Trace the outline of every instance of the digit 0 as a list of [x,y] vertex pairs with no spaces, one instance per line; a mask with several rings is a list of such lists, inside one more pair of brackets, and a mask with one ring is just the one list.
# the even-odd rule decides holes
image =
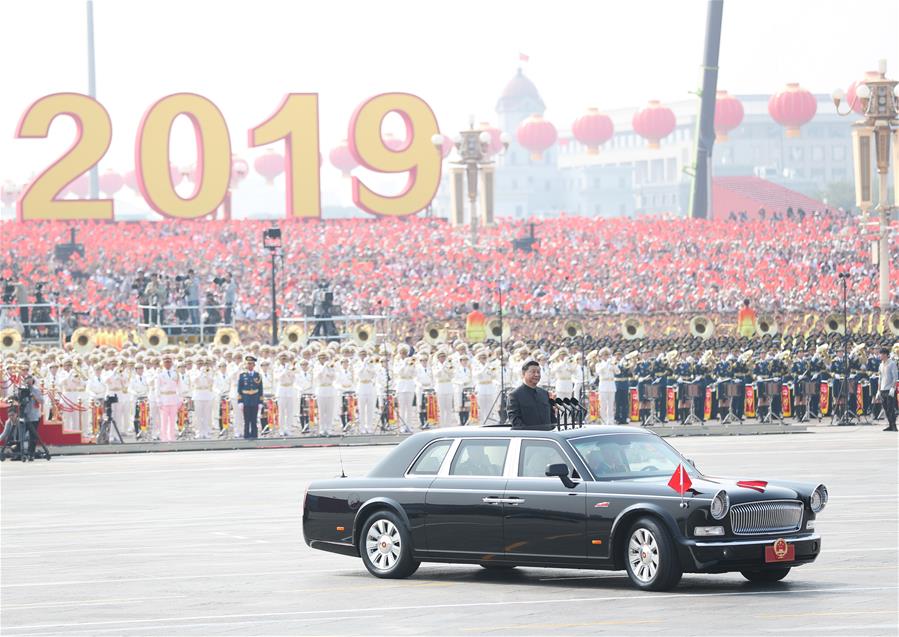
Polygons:
[[269,144],[281,139],[285,140],[286,211],[288,216],[301,217],[321,217],[318,111],[318,94],[290,94],[286,95],[276,112],[260,125],[250,130],[248,134],[248,145],[254,147]]
[[58,115],[66,115],[75,120],[77,127],[77,137],[66,153],[37,177],[17,201],[17,214],[20,220],[113,219],[114,205],[111,199],[69,201],[56,199],[60,192],[73,181],[99,162],[109,148],[112,135],[112,127],[109,114],[100,103],[88,96],[74,93],[58,93],[43,97],[35,102],[27,109],[19,123],[16,132],[16,138],[47,138],[51,124]]
[[[138,129],[135,153],[135,169],[138,186],[146,202],[160,214],[174,218],[193,219],[205,216],[215,211],[223,201],[229,188],[231,168],[231,145],[227,125],[221,112],[210,100],[197,94],[180,93],[167,96],[152,105],[144,115]],[[196,135],[197,153],[197,174],[194,192],[185,200],[175,190],[171,180],[169,160],[170,150],[169,141],[172,124],[178,115],[184,115],[190,119]]]
[[[431,136],[439,132],[436,118],[428,105],[419,97],[404,93],[390,93],[376,96],[361,104],[354,113],[350,122],[348,139],[350,150],[360,164],[374,171],[384,173],[409,172],[407,184],[402,192],[395,196],[386,196],[376,193],[365,186],[359,178],[353,177],[352,183],[354,203],[360,208],[372,214],[388,216],[407,216],[425,209],[435,196],[439,186],[442,162],[440,153],[431,142]],[[405,122],[407,143],[404,149],[396,151],[385,146],[381,133],[381,121],[391,112],[397,112]]]

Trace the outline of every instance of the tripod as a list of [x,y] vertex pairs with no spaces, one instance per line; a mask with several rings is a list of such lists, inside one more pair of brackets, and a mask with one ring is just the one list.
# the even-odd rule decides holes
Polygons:
[[737,382],[731,381],[724,384],[725,394],[728,401],[728,410],[726,416],[721,420],[721,424],[737,423],[742,424],[742,419],[733,411],[734,400],[739,398],[740,394],[739,390],[740,386]]
[[759,383],[759,389],[764,389],[764,396],[767,400],[767,406],[766,411],[759,420],[760,423],[770,423],[776,420],[781,424],[785,424],[781,412],[777,412],[773,410],[774,400],[779,383],[775,381],[764,380]]
[[122,436],[112,416],[112,405],[118,401],[118,397],[115,395],[104,398],[104,417],[99,428],[97,439],[98,444],[110,444],[110,430],[114,431],[118,439],[119,444],[124,444]]
[[703,421],[695,414],[695,400],[700,394],[699,392],[700,386],[695,382],[686,383],[685,386],[687,389],[686,393],[689,400],[689,413],[680,424],[685,425],[699,424],[704,425]]
[[657,425],[663,425],[664,421],[658,417],[657,412],[658,406],[658,402],[662,400],[662,384],[650,383],[648,386],[647,394],[652,394],[647,396],[650,400],[652,405],[649,411],[649,414],[641,424],[641,426],[645,427]]
[[[25,420],[24,400],[30,400],[30,392],[27,397],[18,392],[10,404],[10,414],[0,437],[2,444],[0,448],[0,461],[6,460],[8,452],[10,460],[32,461],[36,458],[45,458],[48,462],[51,458],[51,454],[41,439],[34,424]],[[40,451],[35,451],[35,445],[40,445]]]

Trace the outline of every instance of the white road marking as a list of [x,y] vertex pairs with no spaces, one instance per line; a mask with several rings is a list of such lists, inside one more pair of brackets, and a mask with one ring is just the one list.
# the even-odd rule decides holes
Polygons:
[[899,585],[880,587],[808,588],[802,589],[728,592],[714,593],[661,593],[646,595],[636,591],[630,595],[602,597],[532,599],[526,600],[509,600],[490,602],[469,602],[396,606],[382,606],[367,608],[350,608],[319,610],[254,613],[243,613],[224,615],[203,615],[183,617],[156,617],[137,619],[26,625],[9,628],[19,630],[57,629],[84,626],[119,626],[131,624],[154,624],[174,622],[218,620],[248,618],[279,617],[285,618],[313,615],[381,612],[412,611],[418,613],[425,610],[547,604],[558,606],[569,604],[576,604],[626,600],[634,602],[642,602],[657,605],[660,600],[682,600],[709,597],[741,597],[760,595],[775,595],[782,596],[794,593],[809,593],[832,594],[852,592],[867,592],[899,589]]
[[167,595],[150,597],[144,596],[132,599],[112,599],[112,598],[100,600],[79,600],[60,602],[45,602],[29,604],[10,605],[6,604],[3,605],[3,610],[49,608],[71,606],[115,606],[139,603],[143,604],[150,601],[166,599],[175,599],[189,597],[186,595]]

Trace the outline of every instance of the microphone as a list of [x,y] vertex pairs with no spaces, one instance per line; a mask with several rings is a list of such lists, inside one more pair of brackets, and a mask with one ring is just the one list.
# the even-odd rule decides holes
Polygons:
[[560,425],[567,426],[569,423],[570,410],[563,400],[557,397],[551,400],[552,404],[556,405],[559,409],[560,415]]
[[574,406],[575,406],[579,413],[579,423],[582,424],[588,412],[587,408],[580,404],[578,399],[572,396],[571,401]]
[[576,405],[576,401],[573,397],[568,397],[563,399],[564,401],[571,411],[572,415],[572,424],[578,424],[580,416],[580,409]]

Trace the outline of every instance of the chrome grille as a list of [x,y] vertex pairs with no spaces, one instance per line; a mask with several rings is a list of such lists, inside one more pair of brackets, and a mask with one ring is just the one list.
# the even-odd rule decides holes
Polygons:
[[788,500],[781,501],[755,502],[736,505],[731,508],[730,516],[733,533],[739,535],[780,533],[797,531],[801,526],[803,505],[800,501]]

